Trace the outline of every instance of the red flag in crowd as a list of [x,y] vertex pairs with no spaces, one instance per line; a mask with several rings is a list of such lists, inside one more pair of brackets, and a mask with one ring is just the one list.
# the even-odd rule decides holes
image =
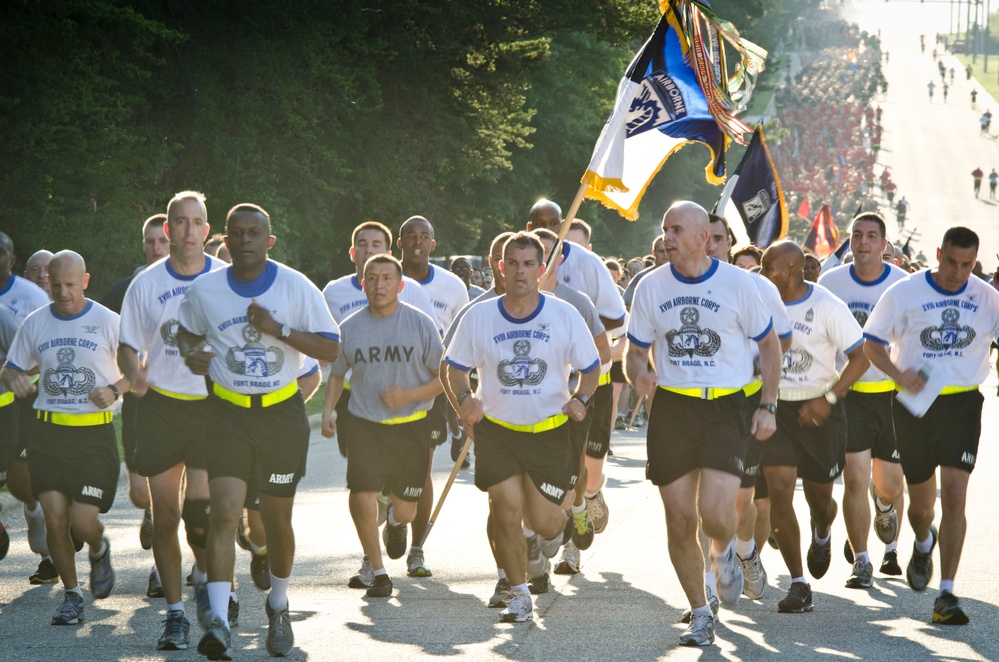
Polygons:
[[809,219],[811,212],[808,200],[807,198],[803,198],[802,202],[797,211],[797,215],[801,216],[802,218]]
[[839,234],[834,222],[830,208],[828,204],[824,204],[816,215],[812,226],[803,243],[803,248],[812,251],[820,260],[835,252],[839,243]]

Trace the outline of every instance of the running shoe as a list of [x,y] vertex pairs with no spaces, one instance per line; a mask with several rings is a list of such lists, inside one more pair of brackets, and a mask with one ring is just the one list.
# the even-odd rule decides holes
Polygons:
[[139,536],[140,544],[143,550],[147,550],[151,549],[153,541],[153,521],[150,509],[145,509],[142,522],[140,523]]
[[115,573],[112,567],[111,561],[110,542],[108,538],[103,538],[105,549],[104,554],[97,559],[90,558],[91,569],[90,576],[90,589],[95,598],[100,599],[108,597],[112,592],[115,582]]
[[812,594],[809,584],[801,582],[792,582],[791,586],[785,598],[778,603],[778,613],[800,613],[813,611]]
[[35,519],[22,502],[22,510],[27,527],[27,536],[29,544],[29,549],[36,554],[43,554],[48,552],[47,533],[44,517],[40,519]]
[[195,582],[194,581],[194,572],[197,565],[193,565],[192,568],[191,573],[188,574],[185,579],[186,586],[194,586]]
[[424,559],[424,553],[422,548],[412,547],[407,558],[407,575],[410,577],[424,578],[433,576],[431,570],[426,565]]
[[196,607],[196,612],[199,624],[206,632],[210,627],[214,615],[210,603],[207,587],[207,583],[196,585],[194,599]]
[[627,423],[622,415],[618,415],[615,424],[615,431],[622,431],[627,430]]
[[256,587],[264,592],[271,588],[271,584],[267,551],[265,550],[261,552],[253,552],[251,558],[250,567],[251,577]]
[[149,598],[160,598],[164,597],[164,591],[157,571],[155,566],[153,566],[150,572],[147,585],[146,596]]
[[10,541],[9,534],[4,525],[0,521],[0,560],[4,559],[9,551]]
[[[460,434],[451,436],[451,441],[450,453],[452,462],[456,462],[464,445],[467,438],[463,427],[459,427]],[[469,456],[466,452],[466,457],[463,459],[461,467],[462,469],[466,469],[471,466]]]
[[579,550],[585,550],[589,548],[593,541],[595,532],[593,523],[587,510],[585,508],[581,513],[571,515],[572,523],[571,540],[568,544],[572,544]]
[[534,616],[533,607],[533,601],[530,595],[517,592],[513,594],[506,607],[500,614],[500,622],[516,623],[532,621]]
[[498,580],[494,590],[493,596],[488,600],[488,608],[505,608],[510,600],[513,596],[510,584],[506,578]]
[[[707,603],[711,610],[712,614],[717,621],[718,618],[719,608],[720,604],[717,596],[712,593],[708,593],[707,598]],[[684,610],[681,616],[680,623],[689,624],[692,618],[692,610],[688,608]]]
[[550,579],[551,563],[546,558],[544,570],[540,575],[530,578],[528,582],[528,587],[531,594],[536,595],[544,594],[548,592],[550,585]]
[[933,574],[933,562],[932,557],[933,549],[936,545],[938,536],[936,526],[930,526],[930,535],[932,539],[930,552],[925,554],[919,552],[914,543],[912,556],[908,565],[906,573],[907,580],[910,586],[913,590],[920,591],[924,590],[928,584]]
[[245,551],[252,552],[252,548],[250,542],[247,532],[245,513],[239,518],[236,536],[236,542],[239,547]]
[[852,545],[848,539],[844,541],[844,556],[847,562],[852,565],[855,561],[854,551],[853,550]]
[[157,646],[158,650],[187,650],[190,641],[189,636],[190,624],[184,612],[180,610],[170,610],[167,614],[167,618],[163,621],[164,625],[163,635],[159,638]]
[[199,642],[197,651],[201,654],[206,656],[210,660],[231,660],[231,638],[230,633],[219,616],[214,616],[206,629],[205,633]]
[[266,644],[267,652],[274,657],[284,657],[290,653],[294,645],[294,636],[291,624],[290,613],[288,605],[279,610],[273,610],[269,604],[269,600],[265,599],[265,609],[269,622],[268,634]]
[[51,622],[52,625],[75,625],[84,621],[84,600],[82,595],[72,592],[64,592],[64,601],[52,617]]
[[387,520],[387,515],[390,501],[387,495],[379,491],[376,495],[378,509],[377,524],[380,528]]
[[227,611],[227,616],[230,629],[237,626],[239,621],[240,607],[239,602],[234,597],[230,595]]
[[738,558],[742,568],[744,579],[743,594],[748,598],[752,600],[757,600],[761,599],[765,592],[767,587],[767,575],[759,556],[758,550],[754,549],[753,554],[749,559]]
[[692,616],[691,622],[683,634],[680,635],[679,641],[681,645],[688,646],[707,646],[713,643],[715,639],[715,635],[714,630],[715,620],[713,616],[709,614],[698,613]]
[[721,602],[727,606],[736,605],[743,591],[744,581],[742,567],[734,550],[734,545],[730,545],[723,557],[715,557],[712,553],[712,569],[716,577],[716,592]]
[[880,573],[891,576],[902,576],[902,571],[898,563],[897,552],[893,550],[885,553],[883,559],[880,569]]
[[944,591],[935,599],[932,620],[933,623],[948,625],[961,625],[968,624],[970,620],[967,614],[960,608],[958,598],[948,591]]
[[535,534],[526,538],[527,546],[527,560],[526,573],[529,578],[540,575],[544,572],[547,560],[541,550],[538,536]]
[[810,573],[815,579],[819,579],[825,575],[828,569],[831,561],[831,530],[830,533],[830,538],[825,544],[821,545],[815,542],[815,531],[814,522],[810,522],[810,527],[811,541],[806,555],[807,565]]
[[559,560],[554,567],[554,573],[561,575],[573,575],[578,574],[580,563],[580,554],[579,550],[571,540],[563,546],[561,555]]
[[845,585],[848,588],[871,588],[873,581],[873,565],[869,562],[859,559],[854,563],[851,576],[846,580]]
[[893,504],[889,508],[887,511],[882,511],[878,506],[875,488],[872,481],[869,489],[874,508],[874,528],[877,536],[884,544],[888,544],[895,540],[898,530],[898,514]]
[[601,490],[600,490],[591,498],[587,498],[586,501],[587,510],[593,524],[594,534],[600,534],[605,530],[609,519],[609,512]]
[[383,598],[392,596],[393,586],[392,582],[388,574],[378,575],[373,577],[372,585],[367,590],[366,594],[368,597]]
[[779,549],[779,545],[774,535],[772,529],[768,535],[767,543],[774,549]]
[[407,544],[408,526],[403,523],[393,526],[386,521],[383,531],[383,540],[386,552],[390,559],[399,559],[407,552]]
[[37,569],[33,574],[29,576],[29,583],[33,585],[40,585],[56,583],[59,581],[59,574],[52,560],[47,558],[40,562]]
[[369,558],[365,555],[362,560],[361,566],[358,572],[349,579],[348,587],[358,589],[366,589],[371,587],[374,580],[374,576],[372,567]]

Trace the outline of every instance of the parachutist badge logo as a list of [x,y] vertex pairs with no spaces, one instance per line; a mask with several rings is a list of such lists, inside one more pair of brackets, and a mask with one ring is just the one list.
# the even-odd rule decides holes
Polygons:
[[813,356],[808,352],[799,348],[792,348],[786,352],[783,358],[782,365],[782,370],[786,373],[798,375],[805,374],[809,370],[813,363]]
[[868,313],[866,311],[858,310],[854,310],[852,313],[855,319],[861,328],[864,327],[869,317]]
[[513,360],[502,360],[497,367],[497,377],[503,386],[510,387],[536,386],[541,383],[547,373],[547,365],[543,360],[530,358],[531,342],[525,339],[515,341],[513,348],[515,356]]
[[179,327],[179,320],[175,319],[169,319],[162,324],[160,329],[161,337],[165,345],[169,347],[177,347],[176,335]]
[[721,345],[720,335],[710,329],[698,327],[699,313],[695,307],[684,307],[679,314],[682,325],[679,330],[670,330],[665,335],[671,357],[686,357],[691,358],[695,355],[702,357],[711,357],[717,352]]
[[96,380],[94,372],[87,367],[77,368],[73,365],[75,358],[75,351],[70,348],[63,348],[57,351],[57,360],[59,364],[57,368],[46,370],[44,376],[44,389],[49,396],[84,395],[94,388]]
[[241,333],[246,343],[242,348],[235,347],[228,350],[226,357],[226,363],[229,370],[235,374],[257,377],[266,377],[275,375],[280,371],[284,361],[283,351],[278,347],[272,346],[266,347],[260,341],[262,336],[260,331],[251,325],[247,324],[243,328]]
[[947,308],[941,313],[942,323],[939,327],[929,327],[923,330],[920,335],[921,344],[928,350],[935,351],[944,351],[950,349],[962,349],[970,345],[976,336],[975,330],[969,326],[962,326],[958,324],[960,313],[956,308]]

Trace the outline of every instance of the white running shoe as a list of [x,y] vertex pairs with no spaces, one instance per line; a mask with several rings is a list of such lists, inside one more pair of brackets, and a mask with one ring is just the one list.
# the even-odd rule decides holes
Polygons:
[[765,592],[767,587],[767,575],[759,556],[758,550],[754,549],[753,555],[749,559],[745,559],[738,558],[743,572],[744,578],[743,594],[748,598],[752,600],[757,600],[761,599]]
[[715,623],[714,617],[709,614],[698,613],[693,615],[689,626],[681,636],[679,640],[681,645],[688,646],[707,646],[713,643],[715,639],[714,627]]
[[734,545],[730,544],[723,556],[719,559],[712,554],[712,569],[715,573],[716,579],[716,592],[723,605],[730,606],[737,604],[743,590],[744,578],[742,569],[734,549]]
[[530,595],[517,592],[514,592],[506,607],[500,614],[500,621],[505,622],[520,623],[534,620],[533,601]]

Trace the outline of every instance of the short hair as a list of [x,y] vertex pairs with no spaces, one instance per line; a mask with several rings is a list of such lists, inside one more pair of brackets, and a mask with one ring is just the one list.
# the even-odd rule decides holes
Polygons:
[[490,245],[490,257],[496,249],[502,247],[508,239],[509,239],[515,234],[510,231],[506,231],[496,236],[493,240]]
[[179,192],[173,196],[167,205],[167,218],[169,218],[171,214],[171,210],[175,204],[185,200],[194,200],[198,202],[206,209],[206,197],[203,193],[191,190],[187,190]]
[[393,256],[387,253],[382,253],[370,257],[365,263],[362,275],[366,274],[368,266],[374,264],[382,264],[380,263],[390,264],[394,266],[399,277],[402,278],[403,270],[401,262]]
[[956,226],[950,228],[945,232],[941,246],[951,245],[960,248],[973,248],[978,249],[980,244],[978,235],[970,229],[962,226]]
[[655,257],[653,256],[647,256],[642,260],[645,267],[649,267],[654,266],[655,262]]
[[537,235],[530,232],[522,231],[515,234],[506,241],[504,245],[504,259],[511,248],[534,248],[536,252],[539,264],[544,263],[544,249],[542,244]]
[[[660,242],[664,242],[664,236],[661,234],[655,237],[652,241],[651,245],[651,249],[654,253],[656,244]],[[644,259],[642,258],[632,258],[635,259]]]
[[144,221],[142,228],[142,234],[145,235],[150,226],[156,224],[161,227],[167,220],[167,214],[159,213],[151,216]]
[[761,264],[763,252],[757,246],[750,244],[739,247],[739,249],[733,252],[732,257],[733,264],[737,258],[741,256],[746,256],[751,257],[756,261],[757,265]]
[[609,258],[605,260],[605,265],[609,270],[616,271],[620,273],[622,270],[621,266],[617,259]]
[[255,204],[249,203],[240,203],[230,209],[226,216],[226,231],[228,232],[229,223],[233,217],[243,214],[259,214],[263,216],[266,221],[268,234],[271,232],[271,219],[269,214],[261,207]]
[[401,224],[399,232],[401,237],[403,230],[408,224],[418,222],[422,222],[426,223],[430,230],[430,233],[433,238],[434,233],[434,229],[432,223],[426,218],[420,215],[415,215],[410,217],[405,221]]
[[570,230],[580,230],[584,232],[586,239],[587,243],[589,242],[592,232],[592,228],[588,223],[581,219],[574,219],[570,226]]
[[726,233],[731,244],[735,245],[736,238],[726,218],[714,213],[708,213],[709,223],[720,223],[725,227]]
[[544,239],[553,242],[553,246],[558,239],[558,235],[554,232],[546,228],[541,228],[530,231],[531,233],[540,239]]
[[205,251],[210,253],[214,255],[216,251],[209,251],[210,248],[218,249],[218,247],[224,244],[224,233],[216,233],[207,240],[205,244]]
[[374,221],[366,221],[357,226],[354,230],[351,237],[351,246],[355,246],[358,234],[363,231],[368,230],[376,230],[381,232],[385,235],[387,248],[391,248],[392,242],[392,234],[389,228],[380,222]]
[[886,224],[884,218],[878,212],[864,212],[855,216],[851,223],[850,233],[852,233],[857,223],[863,221],[868,222],[872,222],[878,225],[882,238],[886,238]]

